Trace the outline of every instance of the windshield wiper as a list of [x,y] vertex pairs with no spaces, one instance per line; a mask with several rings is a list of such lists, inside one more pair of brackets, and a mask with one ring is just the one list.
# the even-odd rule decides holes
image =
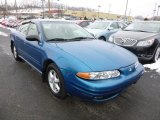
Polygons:
[[124,31],[128,31],[141,32],[148,32],[150,31],[140,30],[129,30],[125,29],[127,30],[124,29]]
[[92,37],[78,37],[69,39],[59,38],[55,38],[47,40],[47,42],[52,41],[57,41],[55,42],[60,41],[79,41],[83,39],[95,39]]
[[132,31],[134,30],[129,30],[125,29],[122,31]]
[[138,30],[134,30],[137,32],[148,32],[150,31]]
[[68,41],[68,39],[58,38],[55,38],[47,40],[47,42],[52,41]]
[[155,33],[157,32],[150,31],[146,31],[140,30],[137,32],[144,32],[151,33]]
[[96,39],[93,37],[76,37],[68,40],[78,40],[91,39]]

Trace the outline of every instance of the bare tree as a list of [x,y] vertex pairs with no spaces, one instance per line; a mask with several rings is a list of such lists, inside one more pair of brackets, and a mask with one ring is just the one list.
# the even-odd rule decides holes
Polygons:
[[0,11],[2,11],[1,15],[2,13],[4,18],[6,17],[6,11],[5,6],[2,0],[0,2]]

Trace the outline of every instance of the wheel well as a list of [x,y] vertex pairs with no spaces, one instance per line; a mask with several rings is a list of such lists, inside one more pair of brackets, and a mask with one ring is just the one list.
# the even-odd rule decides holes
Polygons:
[[14,43],[15,42],[11,41],[11,51],[13,54],[13,47]]
[[43,82],[44,82],[48,81],[45,79],[46,70],[48,66],[48,65],[52,63],[56,65],[52,60],[49,59],[45,61],[43,65],[42,74]]
[[99,39],[104,39],[102,40],[106,41],[106,38],[104,36],[100,36]]

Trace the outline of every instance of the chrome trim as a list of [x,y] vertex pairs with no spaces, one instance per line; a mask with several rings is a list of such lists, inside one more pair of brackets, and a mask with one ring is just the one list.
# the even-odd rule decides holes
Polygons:
[[19,55],[19,57],[25,61],[27,63],[33,68],[41,74],[43,73],[34,66],[26,60],[26,59]]
[[[137,40],[136,39],[126,38],[114,38],[114,44],[116,44],[120,46],[132,46],[136,44],[137,42]],[[135,42],[129,45],[127,45],[125,44],[127,40],[134,40]],[[120,42],[120,40],[123,41],[125,42],[121,44],[116,42],[116,39],[119,39]]]

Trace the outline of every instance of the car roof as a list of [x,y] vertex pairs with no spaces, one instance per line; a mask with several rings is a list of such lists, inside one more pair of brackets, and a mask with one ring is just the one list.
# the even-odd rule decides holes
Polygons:
[[91,20],[73,20],[75,21],[71,21],[71,22],[79,24],[79,23],[84,22],[94,22]]
[[31,19],[29,20],[25,20],[21,23],[23,24],[31,22],[37,23],[40,22],[53,22],[51,21],[56,22],[62,22],[71,23],[71,22],[66,20],[60,19]]
[[74,20],[78,22],[89,21],[93,21],[91,20]]
[[99,21],[101,20],[97,20],[94,22],[112,22],[110,23],[115,22],[122,22],[120,21],[109,20],[105,20]]
[[134,21],[134,23],[160,23],[160,21]]
[[41,22],[53,21],[58,22],[56,21],[60,22],[63,21],[61,22],[65,21],[63,22],[67,21],[63,19],[32,19],[32,21]]

